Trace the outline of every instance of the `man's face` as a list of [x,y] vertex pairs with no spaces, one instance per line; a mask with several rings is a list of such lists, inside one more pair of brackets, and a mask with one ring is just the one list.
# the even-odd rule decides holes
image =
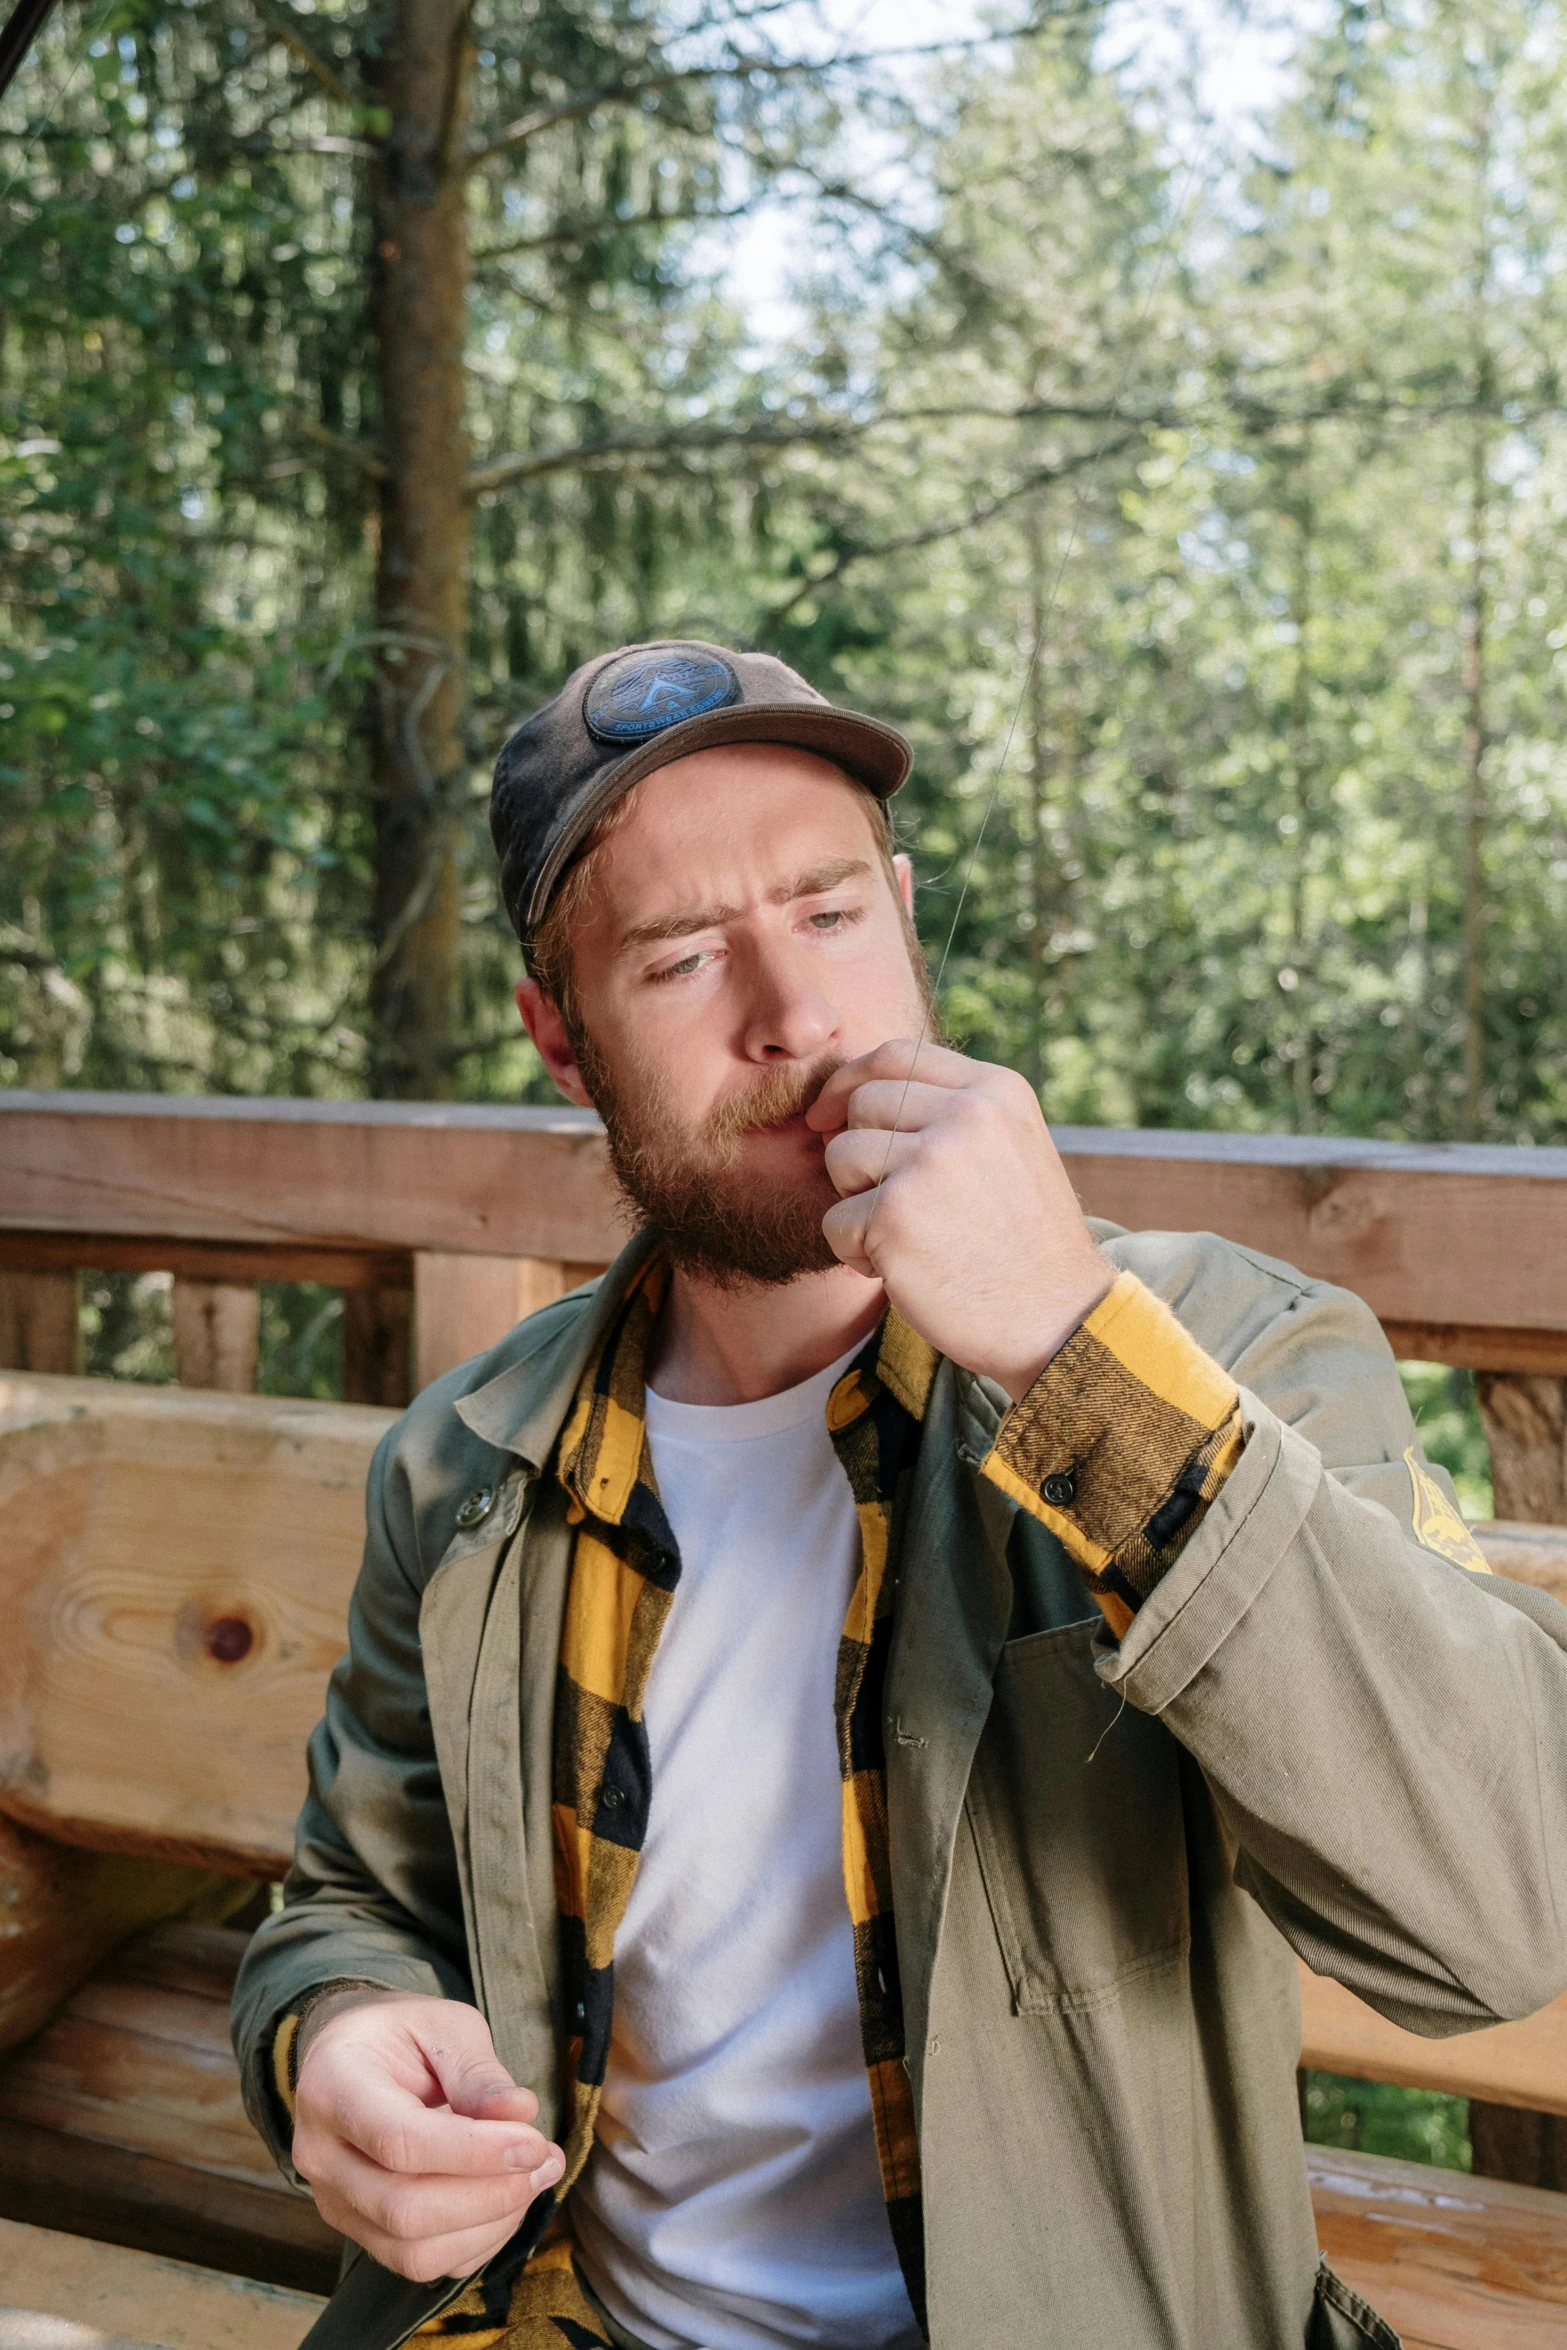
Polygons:
[[904,908],[879,849],[875,813],[865,793],[824,760],[792,747],[749,745],[703,751],[662,768],[638,787],[625,817],[597,850],[591,892],[571,936],[577,1006],[576,1075],[604,1117],[618,1175],[648,1221],[663,1232],[676,1258],[718,1279],[780,1281],[835,1264],[819,1226],[837,1196],[824,1168],[823,1142],[802,1116],[831,1070],[893,1036],[919,1034],[926,1022],[926,989],[912,962]]

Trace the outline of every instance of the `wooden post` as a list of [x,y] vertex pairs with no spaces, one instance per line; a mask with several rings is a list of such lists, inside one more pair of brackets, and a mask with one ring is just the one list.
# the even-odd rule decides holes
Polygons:
[[39,1272],[0,1270],[0,1367],[50,1374],[76,1375],[80,1369],[80,1347],[78,1275],[71,1269]]
[[521,1319],[566,1292],[565,1266],[554,1260],[422,1252],[415,1256],[415,1386],[419,1391],[448,1370],[497,1343]]
[[255,1390],[259,1323],[259,1293],[253,1285],[238,1286],[215,1281],[176,1277],[173,1284],[172,1310],[175,1357],[179,1382],[183,1386],[246,1393]]
[[[1498,1520],[1567,1525],[1567,1382],[1560,1378],[1512,1373],[1479,1372],[1476,1379],[1478,1399],[1491,1456],[1495,1515]],[[1470,2106],[1470,2134],[1475,2174],[1542,2188],[1567,2189],[1567,2118],[1473,2099]]]
[[517,1322],[603,1271],[602,1264],[526,1258],[421,1252],[415,1256],[415,1386],[419,1390],[451,1368],[496,1344]]
[[412,1294],[405,1289],[344,1289],[344,1401],[394,1408],[405,1406],[412,1394]]

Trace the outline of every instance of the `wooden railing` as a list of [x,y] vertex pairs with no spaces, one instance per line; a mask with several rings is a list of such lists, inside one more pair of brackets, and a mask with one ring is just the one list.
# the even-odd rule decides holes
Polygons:
[[[38,1946],[0,1976],[0,2047],[49,2010],[131,1923],[175,1907],[176,1892],[103,1875],[120,1861],[272,1874],[281,1864],[322,1678],[340,1643],[357,1548],[362,1470],[387,1413],[26,1377],[79,1371],[79,1276],[86,1269],[169,1273],[176,1363],[183,1387],[243,1391],[255,1386],[259,1282],[313,1280],[343,1293],[346,1403],[391,1406],[607,1261],[624,1235],[598,1120],[578,1111],[0,1091],[0,1371],[0,1441],[13,1571],[0,1588],[0,1867]],[[1209,1229],[1360,1293],[1400,1354],[1475,1368],[1503,1521],[1480,1531],[1495,1566],[1567,1596],[1567,1534],[1567,1482],[1567,1152],[1065,1128],[1055,1133],[1086,1209],[1130,1228]],[[1468,2094],[1473,2116],[1567,2112],[1567,1999],[1531,2022],[1436,2044],[1412,2040],[1333,1985],[1305,1979],[1305,2063]],[[0,2150],[30,2112],[33,2078],[19,2058],[0,2085]]]
[[[0,1366],[69,1371],[76,1367],[75,1273],[81,1267],[167,1271],[174,1276],[176,1348],[187,1384],[249,1386],[256,1283],[312,1279],[345,1292],[349,1401],[392,1401],[495,1337],[525,1310],[608,1260],[623,1236],[597,1118],[578,1110],[0,1091]],[[1065,1127],[1055,1132],[1086,1209],[1128,1226],[1212,1230],[1358,1291],[1383,1321],[1397,1353],[1512,1374],[1567,1374],[1567,1151]]]

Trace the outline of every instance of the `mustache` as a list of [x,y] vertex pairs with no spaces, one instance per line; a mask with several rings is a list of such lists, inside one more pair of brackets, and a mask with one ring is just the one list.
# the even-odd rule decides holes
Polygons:
[[803,1114],[815,1101],[830,1077],[843,1065],[842,1056],[827,1056],[808,1067],[788,1066],[769,1069],[754,1083],[716,1105],[703,1122],[703,1140],[719,1151],[729,1150],[746,1133],[778,1127]]

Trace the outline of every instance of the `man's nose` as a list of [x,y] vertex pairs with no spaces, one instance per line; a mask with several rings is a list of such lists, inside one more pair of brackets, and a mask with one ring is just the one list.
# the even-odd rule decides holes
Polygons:
[[742,1045],[747,1058],[759,1062],[816,1058],[831,1048],[838,1033],[839,1018],[836,1006],[820,992],[814,973],[798,969],[786,951],[760,951],[752,957]]

